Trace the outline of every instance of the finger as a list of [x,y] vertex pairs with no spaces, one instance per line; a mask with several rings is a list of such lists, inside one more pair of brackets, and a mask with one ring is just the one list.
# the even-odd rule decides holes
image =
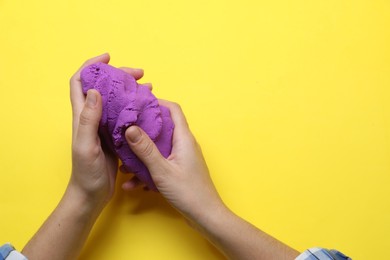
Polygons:
[[80,114],[78,127],[77,132],[76,141],[77,145],[84,148],[89,147],[96,145],[99,140],[98,135],[98,129],[101,116],[102,112],[102,101],[99,92],[93,89],[88,90],[86,100],[83,108]]
[[104,53],[104,54],[94,57],[85,61],[75,74],[71,77],[75,80],[80,81],[80,74],[83,69],[88,66],[99,62],[108,63],[110,59],[110,55],[108,53]]
[[122,189],[126,191],[129,191],[134,189],[142,184],[142,182],[136,177],[135,177],[131,178],[131,179],[127,181],[122,184]]
[[153,89],[152,83],[143,83],[138,85],[142,86],[147,87],[151,92]]
[[159,99],[159,105],[161,105],[167,107],[170,111],[171,117],[173,122],[175,126],[174,134],[176,133],[175,132],[180,135],[188,133],[190,133],[189,126],[185,116],[179,104],[165,100]]
[[133,68],[124,67],[120,67],[118,68],[125,72],[129,74],[135,78],[137,80],[141,79],[143,77],[144,73],[143,69]]
[[154,143],[144,131],[140,128],[136,126],[131,126],[126,130],[125,135],[126,139],[131,149],[137,156],[145,165],[149,170],[152,176],[154,172],[158,172],[165,168],[167,162],[164,157],[163,157]]
[[76,125],[79,120],[78,118],[82,109],[83,109],[85,100],[85,97],[82,91],[82,88],[80,78],[80,73],[82,69],[89,65],[99,62],[108,63],[110,59],[110,57],[108,53],[106,53],[99,56],[90,59],[85,62],[71,78],[70,81],[70,95],[72,107],[74,123],[77,123],[73,125]]
[[[144,73],[143,69],[133,68],[123,67],[119,67],[119,69],[120,69],[134,77],[137,80],[141,79],[144,75]],[[151,92],[153,88],[151,83],[141,83],[143,84],[139,84],[139,85],[147,87]]]

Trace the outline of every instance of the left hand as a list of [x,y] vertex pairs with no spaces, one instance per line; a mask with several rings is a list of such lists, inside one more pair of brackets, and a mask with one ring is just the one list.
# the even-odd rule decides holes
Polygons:
[[[91,202],[93,206],[99,206],[104,207],[112,197],[114,192],[116,176],[118,168],[118,160],[116,156],[102,147],[98,132],[99,123],[101,118],[102,110],[102,99],[98,91],[92,89],[87,92],[87,98],[83,93],[80,78],[80,73],[83,68],[89,65],[99,62],[108,63],[110,58],[109,54],[104,54],[86,61],[70,80],[70,92],[73,114],[72,157],[72,175],[67,190],[83,197],[86,201]],[[137,80],[143,76],[143,69],[120,68],[131,75]]]

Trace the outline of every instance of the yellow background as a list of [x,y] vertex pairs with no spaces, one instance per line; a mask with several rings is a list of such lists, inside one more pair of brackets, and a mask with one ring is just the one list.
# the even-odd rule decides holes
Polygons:
[[[202,146],[214,181],[226,204],[239,215],[298,250],[316,246],[339,249],[356,259],[388,259],[390,224],[390,159],[390,2],[386,0],[270,1],[217,1],[213,0],[183,1],[176,0],[156,1],[95,0],[85,1],[32,1],[0,0],[0,110],[1,124],[0,147],[1,182],[0,195],[0,243],[10,241],[20,250],[58,203],[67,184],[70,172],[71,113],[68,79],[86,59],[104,52],[111,53],[111,65],[140,67],[145,69],[145,82],[153,82],[155,96],[181,103],[193,131]],[[94,229],[82,255],[81,259],[224,259],[202,237],[186,225],[185,221],[156,193],[138,191],[127,194],[118,190],[113,202],[107,207]]]

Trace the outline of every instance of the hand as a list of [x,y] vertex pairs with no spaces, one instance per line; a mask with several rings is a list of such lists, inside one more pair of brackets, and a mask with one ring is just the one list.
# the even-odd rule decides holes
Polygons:
[[[96,90],[89,90],[86,99],[83,93],[80,78],[80,71],[86,66],[98,62],[108,63],[110,57],[107,53],[89,60],[74,74],[70,81],[70,91],[73,114],[72,159],[73,166],[71,179],[63,197],[55,209],[45,222],[23,249],[23,254],[30,259],[38,259],[42,260],[49,259],[78,259],[81,250],[95,222],[102,210],[113,194],[118,162],[115,156],[102,148],[98,133],[98,128],[102,110],[102,98]],[[137,80],[143,76],[143,70],[125,68],[120,68],[130,74]],[[150,84],[143,84],[150,88]]]
[[[83,68],[89,65],[99,62],[109,63],[110,56],[107,53],[103,55],[93,58],[85,62],[81,67],[72,77],[70,81],[70,92],[73,114],[72,158],[72,174],[68,189],[96,205],[104,206],[111,198],[114,192],[115,181],[118,168],[118,161],[116,156],[110,152],[102,148],[100,139],[98,135],[98,128],[102,112],[102,100],[98,91],[94,90],[88,90],[86,99],[83,93],[80,78],[80,73]],[[120,68],[131,75],[137,80],[143,76],[143,71],[140,69]],[[146,85],[151,88],[150,84]]]
[[[137,126],[130,126],[125,133],[129,146],[148,168],[155,183],[161,194],[180,212],[188,219],[190,224],[202,234],[224,254],[229,259],[295,259],[299,253],[270,236],[236,215],[226,207],[220,198],[212,182],[199,145],[190,131],[185,118],[179,106],[173,103],[160,100],[160,104],[169,108],[175,127],[173,135],[173,146],[171,155],[166,159],[160,154],[157,148],[147,135]],[[131,189],[136,185],[133,179],[122,185],[123,189]]]
[[[224,206],[214,186],[212,181],[200,147],[189,129],[188,124],[181,109],[177,104],[166,101],[160,100],[160,105],[167,106],[170,110],[172,119],[175,125],[173,136],[173,148],[170,156],[166,159],[161,155],[158,149],[152,141],[143,130],[136,126],[132,126],[128,128],[125,134],[129,145],[132,150],[147,167],[160,193],[180,212],[190,220],[197,221],[204,216]],[[121,186],[126,190],[134,189],[134,180],[131,180]]]

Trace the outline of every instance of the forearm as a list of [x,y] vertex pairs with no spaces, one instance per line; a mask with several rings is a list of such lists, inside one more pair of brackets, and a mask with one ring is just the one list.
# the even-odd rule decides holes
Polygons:
[[169,108],[175,127],[172,142],[173,146],[171,155],[167,159],[162,156],[157,147],[144,131],[136,126],[131,126],[126,131],[126,137],[130,148],[147,167],[159,191],[189,222],[192,226],[198,230],[230,259],[250,260],[257,259],[294,259],[299,253],[268,235],[232,213],[222,202],[213,184],[199,145],[189,129],[184,115],[178,105],[165,101],[160,100],[160,104]]
[[93,205],[87,200],[85,196],[80,193],[72,187],[68,187],[63,197],[57,207],[45,222],[39,230],[27,244],[23,250],[22,253],[31,260],[37,259],[41,260],[50,259],[76,259],[80,252],[86,240],[91,229],[102,209],[104,205]]
[[295,259],[299,254],[299,252],[282,243],[236,215],[224,206],[217,207],[211,212],[199,215],[191,221],[192,225],[199,231],[229,259],[251,260],[258,259]]

